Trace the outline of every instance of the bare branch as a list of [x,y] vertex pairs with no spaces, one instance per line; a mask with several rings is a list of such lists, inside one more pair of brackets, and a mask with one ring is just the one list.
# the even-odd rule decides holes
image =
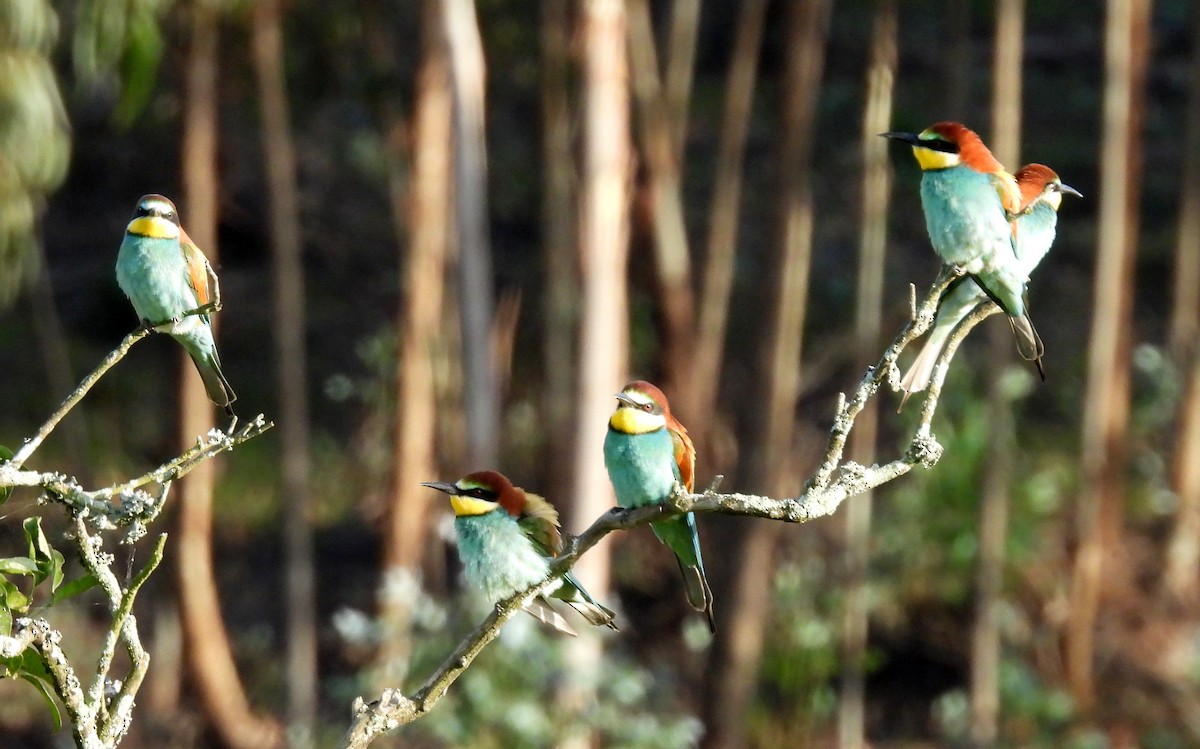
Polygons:
[[840,393],[824,459],[799,497],[779,499],[765,496],[716,492],[716,485],[703,493],[689,494],[680,485],[664,505],[632,509],[614,508],[600,517],[585,532],[567,542],[562,553],[552,561],[550,575],[543,583],[498,602],[492,613],[470,634],[410,698],[396,689],[385,690],[377,700],[367,703],[356,701],[353,723],[338,745],[343,749],[364,749],[377,737],[425,715],[509,620],[523,605],[557,584],[557,577],[571,568],[575,561],[607,534],[649,523],[667,516],[689,512],[716,512],[802,523],[833,514],[843,500],[905,475],[915,466],[932,467],[943,453],[930,428],[949,361],[966,335],[980,321],[1000,310],[991,302],[978,306],[952,333],[941,354],[915,431],[903,455],[885,464],[868,466],[842,461],[847,436],[853,428],[855,419],[882,383],[897,391],[899,379],[896,363],[902,350],[932,326],[942,294],[962,273],[948,266],[940,273],[921,304],[916,304],[914,290],[911,318],[874,366],[869,367],[849,399]]

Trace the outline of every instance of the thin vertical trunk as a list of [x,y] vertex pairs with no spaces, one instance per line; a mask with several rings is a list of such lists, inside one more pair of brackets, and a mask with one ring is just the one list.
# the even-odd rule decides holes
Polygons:
[[1200,6],[1192,6],[1192,55],[1187,110],[1182,186],[1179,204],[1179,225],[1176,243],[1172,313],[1170,323],[1170,346],[1178,361],[1185,361],[1189,355],[1195,352],[1200,330],[1200,253],[1195,250],[1200,241]]
[[702,290],[699,300],[698,327],[693,340],[692,368],[684,394],[682,412],[690,414],[689,428],[697,445],[706,444],[717,395],[734,274],[735,251],[737,244],[743,162],[758,70],[758,60],[767,8],[767,0],[746,0],[741,4],[734,47],[726,79],[726,97],[714,181],[714,189],[708,213],[710,218]]
[[[629,226],[628,208],[631,154],[626,36],[627,20],[623,0],[586,0],[581,5],[581,37],[583,44],[583,162],[579,217],[579,237],[582,271],[582,312],[579,351],[578,431],[576,443],[573,517],[593,519],[615,503],[603,462],[604,426],[614,404],[610,396],[620,388],[626,375],[628,342],[628,313],[626,279]],[[568,656],[574,665],[567,701],[581,707],[586,704],[593,673],[601,655],[600,642],[592,636],[582,636],[570,643]],[[604,541],[578,562],[575,570],[589,590],[603,601],[609,586],[611,547]],[[590,746],[592,738],[578,732],[562,744],[570,748]]]
[[[883,286],[886,254],[887,218],[891,178],[886,142],[877,134],[886,131],[891,123],[897,54],[897,12],[894,0],[879,0],[874,23],[861,144],[863,163],[863,191],[855,333],[859,362],[870,362],[877,354],[882,324]],[[839,710],[839,745],[844,749],[861,749],[865,738],[865,672],[869,617],[868,580],[873,493],[868,492],[850,501],[845,511],[846,531],[844,552],[845,574],[845,600],[842,627],[843,666]],[[860,413],[850,437],[849,453],[862,464],[871,465],[875,460],[878,425],[878,403],[872,403]]]
[[[569,77],[571,0],[543,0],[541,22],[541,88],[543,193],[541,197],[545,296],[543,302],[543,389],[542,407],[546,423],[547,470],[554,474],[545,478],[547,497],[568,496],[573,449],[574,353],[578,267],[574,252],[574,199]],[[579,523],[589,522],[587,518],[578,518]]]
[[1134,262],[1136,253],[1141,170],[1141,134],[1144,109],[1144,78],[1148,60],[1150,0],[1111,0],[1107,5],[1105,41],[1105,79],[1097,263],[1082,429],[1081,485],[1077,521],[1078,541],[1067,622],[1065,659],[1068,684],[1076,703],[1085,714],[1094,707],[1094,634],[1104,576],[1119,572],[1117,564],[1103,564],[1115,559],[1122,525],[1130,390],[1129,374]]
[[1197,567],[1200,563],[1200,460],[1196,460],[1200,453],[1200,356],[1193,352],[1186,373],[1186,384],[1180,409],[1174,458],[1173,484],[1178,503],[1175,522],[1166,555],[1163,583],[1166,591],[1179,601],[1195,605],[1200,597],[1200,582],[1197,578]]
[[693,81],[695,54],[699,30],[700,0],[673,0],[665,75],[664,91],[674,148],[673,159],[682,174],[683,157],[688,124],[688,108]]
[[304,281],[295,158],[284,69],[281,0],[259,0],[254,9],[251,42],[260,99],[274,281],[277,379],[279,390],[281,458],[285,566],[288,708],[289,735],[295,746],[311,746],[317,705],[317,635],[313,541],[310,527],[309,456],[309,419],[305,335]]
[[[176,566],[181,616],[189,673],[196,687],[204,714],[223,743],[234,749],[253,749],[283,746],[283,732],[276,722],[253,715],[237,673],[229,640],[222,618],[212,563],[212,503],[216,460],[204,461],[182,481],[179,493],[179,531],[176,543]],[[190,236],[205,251],[212,265],[219,269],[216,235],[218,182],[216,170],[217,126],[218,27],[215,11],[205,2],[194,2],[191,7],[191,43],[187,63],[182,162],[185,217]],[[188,446],[214,426],[212,405],[185,354],[180,364],[185,370],[181,395],[180,441]]]
[[1200,339],[1200,253],[1196,249],[1200,244],[1200,7],[1193,7],[1192,62],[1186,126],[1184,165],[1175,255],[1174,294],[1169,337],[1170,351],[1188,380],[1181,406],[1175,451],[1174,487],[1177,498],[1176,517],[1166,555],[1163,583],[1167,591],[1178,600],[1194,602],[1200,599],[1200,578],[1196,575],[1200,564],[1200,463],[1195,458],[1200,448],[1200,350],[1196,344]]
[[668,106],[659,79],[657,58],[648,0],[628,0],[631,72],[637,109],[639,144],[644,153],[648,173],[657,268],[657,278],[664,330],[662,358],[665,366],[664,390],[671,392],[685,384],[691,368],[691,338],[694,332],[694,302],[691,283],[690,259],[681,192],[680,172]]
[[942,66],[945,114],[944,119],[969,120],[968,104],[970,100],[970,73],[973,68],[971,61],[971,3],[960,0],[944,0],[944,29],[942,37],[946,44],[942,57],[946,63]]
[[385,634],[380,647],[378,677],[381,687],[397,687],[407,670],[411,653],[411,583],[419,574],[428,534],[430,492],[418,484],[437,475],[435,462],[436,410],[434,363],[440,331],[450,212],[452,100],[449,91],[449,69],[436,0],[426,0],[422,13],[422,60],[417,76],[411,150],[412,172],[410,180],[404,172],[404,127],[398,114],[391,114],[384,126],[390,196],[397,237],[408,235],[408,245],[402,253],[400,285],[403,291],[399,313],[396,432],[391,501],[386,525],[379,605]]
[[[790,4],[787,35],[788,53],[783,79],[782,146],[779,162],[781,185],[781,232],[779,254],[773,276],[777,279],[766,347],[758,419],[761,426],[745,472],[764,492],[778,496],[798,488],[791,484],[796,405],[800,389],[800,358],[807,302],[813,226],[812,187],[810,177],[817,111],[831,6],[830,0],[814,0]],[[710,748],[745,746],[746,714],[753,694],[763,645],[764,629],[770,610],[770,585],[774,552],[782,524],[758,522],[748,527],[741,544],[728,555],[741,561],[734,587],[735,598],[725,609],[730,612],[721,625],[713,656],[725,669],[714,678],[706,702],[711,718],[705,745]]]
[[[1000,374],[1011,360],[1011,335],[1006,325],[991,325],[989,329],[988,357],[990,377],[988,383],[990,438],[984,471],[979,523],[979,561],[976,576],[976,601],[972,632],[970,702],[971,714],[971,740],[976,747],[993,747],[997,741],[1000,700],[999,674],[1001,650],[999,622],[1010,493],[1016,455],[1015,424]],[[991,143],[998,158],[1013,171],[1019,164],[1021,125],[1024,0],[1000,0],[997,6]]]
[[458,258],[458,290],[456,300],[460,310],[464,377],[464,403],[467,419],[468,463],[472,466],[496,465],[499,428],[499,406],[495,364],[490,345],[494,312],[493,278],[488,228],[487,165],[485,146],[485,64],[473,0],[440,0],[448,57],[453,101],[454,162],[454,207]]

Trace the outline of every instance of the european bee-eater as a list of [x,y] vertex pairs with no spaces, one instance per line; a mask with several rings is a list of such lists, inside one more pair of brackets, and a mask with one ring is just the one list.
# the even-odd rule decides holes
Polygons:
[[[1015,173],[1022,204],[1012,226],[1017,238],[1017,265],[1019,272],[1028,277],[1047,253],[1055,238],[1058,211],[1063,194],[1081,195],[1078,191],[1062,182],[1056,173],[1047,166],[1034,163],[1023,167]],[[905,393],[901,406],[911,393],[923,390],[928,386],[935,366],[946,341],[959,322],[990,297],[971,279],[963,277],[948,290],[941,300],[934,325],[923,347],[902,379],[901,386]]]
[[1043,346],[1026,312],[1024,302],[1026,274],[1020,273],[1010,219],[1020,211],[1020,193],[1014,177],[1005,170],[976,133],[958,122],[938,122],[919,134],[891,132],[881,135],[910,144],[923,174],[920,191],[927,229],[933,248],[946,263],[962,267],[1009,317],[1019,353],[1027,360],[1040,364]]
[[209,314],[187,314],[201,308],[219,306],[220,296],[218,281],[203,252],[195,245],[182,228],[175,205],[165,196],[150,194],[139,199],[119,250],[116,266],[118,285],[130,300],[143,325],[149,329],[168,333],[183,345],[196,365],[210,399],[233,416],[231,404],[237,397],[222,373]]
[[[694,490],[695,449],[684,426],[672,416],[667,399],[660,389],[646,381],[633,381],[617,394],[618,406],[610,418],[604,446],[605,464],[616,493],[618,504],[629,508],[661,503],[670,495],[677,481],[690,492]],[[654,534],[675,553],[684,579],[688,601],[694,609],[705,613],[711,630],[715,631],[712,594],[706,579],[694,513],[681,515],[651,524]]]
[[[464,565],[464,576],[490,600],[497,601],[545,580],[550,571],[549,560],[563,550],[557,510],[544,498],[515,486],[506,476],[494,471],[480,471],[465,476],[455,483],[431,482],[421,484],[448,494],[454,511],[459,555]],[[614,613],[594,600],[569,571],[561,575],[561,584],[548,595],[570,605],[592,624],[607,626],[615,630]],[[577,634],[555,609],[540,595],[524,609],[539,620],[569,635]]]

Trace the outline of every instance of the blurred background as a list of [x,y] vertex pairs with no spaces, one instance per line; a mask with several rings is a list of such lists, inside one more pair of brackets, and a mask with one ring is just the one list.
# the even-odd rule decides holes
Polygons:
[[[18,444],[137,322],[112,270],[123,231],[140,194],[168,194],[223,282],[218,343],[243,419],[262,411],[278,428],[178,483],[157,530],[170,532],[166,564],[142,591],[137,612],[153,661],[125,747],[329,747],[349,724],[351,700],[392,685],[413,691],[489,608],[460,584],[448,502],[417,484],[493,467],[558,503],[566,528],[578,533],[613,502],[600,451],[613,393],[635,375],[660,384],[699,448],[698,485],[794,497],[817,465],[836,404],[908,318],[910,285],[926,289],[939,269],[924,232],[915,160],[875,134],[957,119],[978,130],[1008,167],[1043,161],[1085,196],[1063,200],[1057,243],[1030,283],[1031,310],[1046,344],[1046,383],[1013,356],[1008,326],[994,317],[976,329],[954,361],[933,427],[946,452],[939,464],[847,502],[835,516],[801,526],[706,514],[699,523],[719,624],[715,638],[686,604],[675,563],[645,528],[611,537],[581,560],[577,574],[596,597],[619,611],[620,631],[567,640],[515,619],[428,717],[375,745],[390,747],[1200,747],[1200,10],[1183,0],[1059,3],[863,0],[541,0],[4,0],[0,8],[0,442]],[[213,423],[212,409],[178,344],[161,335],[139,344],[59,428],[29,467],[73,474],[92,487],[141,473],[177,452]],[[850,457],[865,463],[903,453],[920,407],[883,391],[855,428]],[[34,689],[0,681],[0,742],[6,747],[66,747]],[[73,658],[93,657],[107,620],[99,600],[83,597],[48,612]],[[2,509],[0,552],[22,548],[21,518],[44,511],[51,527],[63,519],[19,492]],[[138,565],[149,539],[122,553]]]

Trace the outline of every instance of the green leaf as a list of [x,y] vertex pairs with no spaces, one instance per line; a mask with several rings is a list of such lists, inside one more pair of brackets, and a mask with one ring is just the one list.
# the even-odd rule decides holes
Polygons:
[[17,675],[31,684],[37,689],[44,699],[51,713],[54,725],[54,730],[57,731],[62,728],[62,719],[61,712],[48,683],[42,679],[23,670]]
[[13,618],[12,614],[7,605],[0,605],[0,635],[7,636],[11,635],[11,630]]
[[0,579],[0,598],[3,602],[3,607],[8,611],[13,612],[24,613],[28,609],[30,602],[29,598],[11,581],[4,579]]
[[68,582],[55,592],[50,601],[50,605],[54,605],[61,601],[86,591],[98,584],[98,580],[92,573],[88,573],[69,582]]
[[[10,449],[0,444],[0,462],[5,462],[9,461],[13,458],[14,454]],[[9,486],[7,487],[0,488],[0,504],[3,504],[11,495],[14,487]]]
[[65,575],[64,570],[65,560],[62,554],[57,549],[53,549],[49,562],[50,567],[51,589],[52,593],[57,590],[63,582]]
[[41,516],[27,517],[23,523],[24,532],[29,543],[29,556],[35,559],[42,558],[49,558],[53,550],[41,527]]
[[38,574],[39,570],[38,563],[33,559],[26,557],[10,557],[6,558],[0,558],[0,573],[5,574],[34,575]]

